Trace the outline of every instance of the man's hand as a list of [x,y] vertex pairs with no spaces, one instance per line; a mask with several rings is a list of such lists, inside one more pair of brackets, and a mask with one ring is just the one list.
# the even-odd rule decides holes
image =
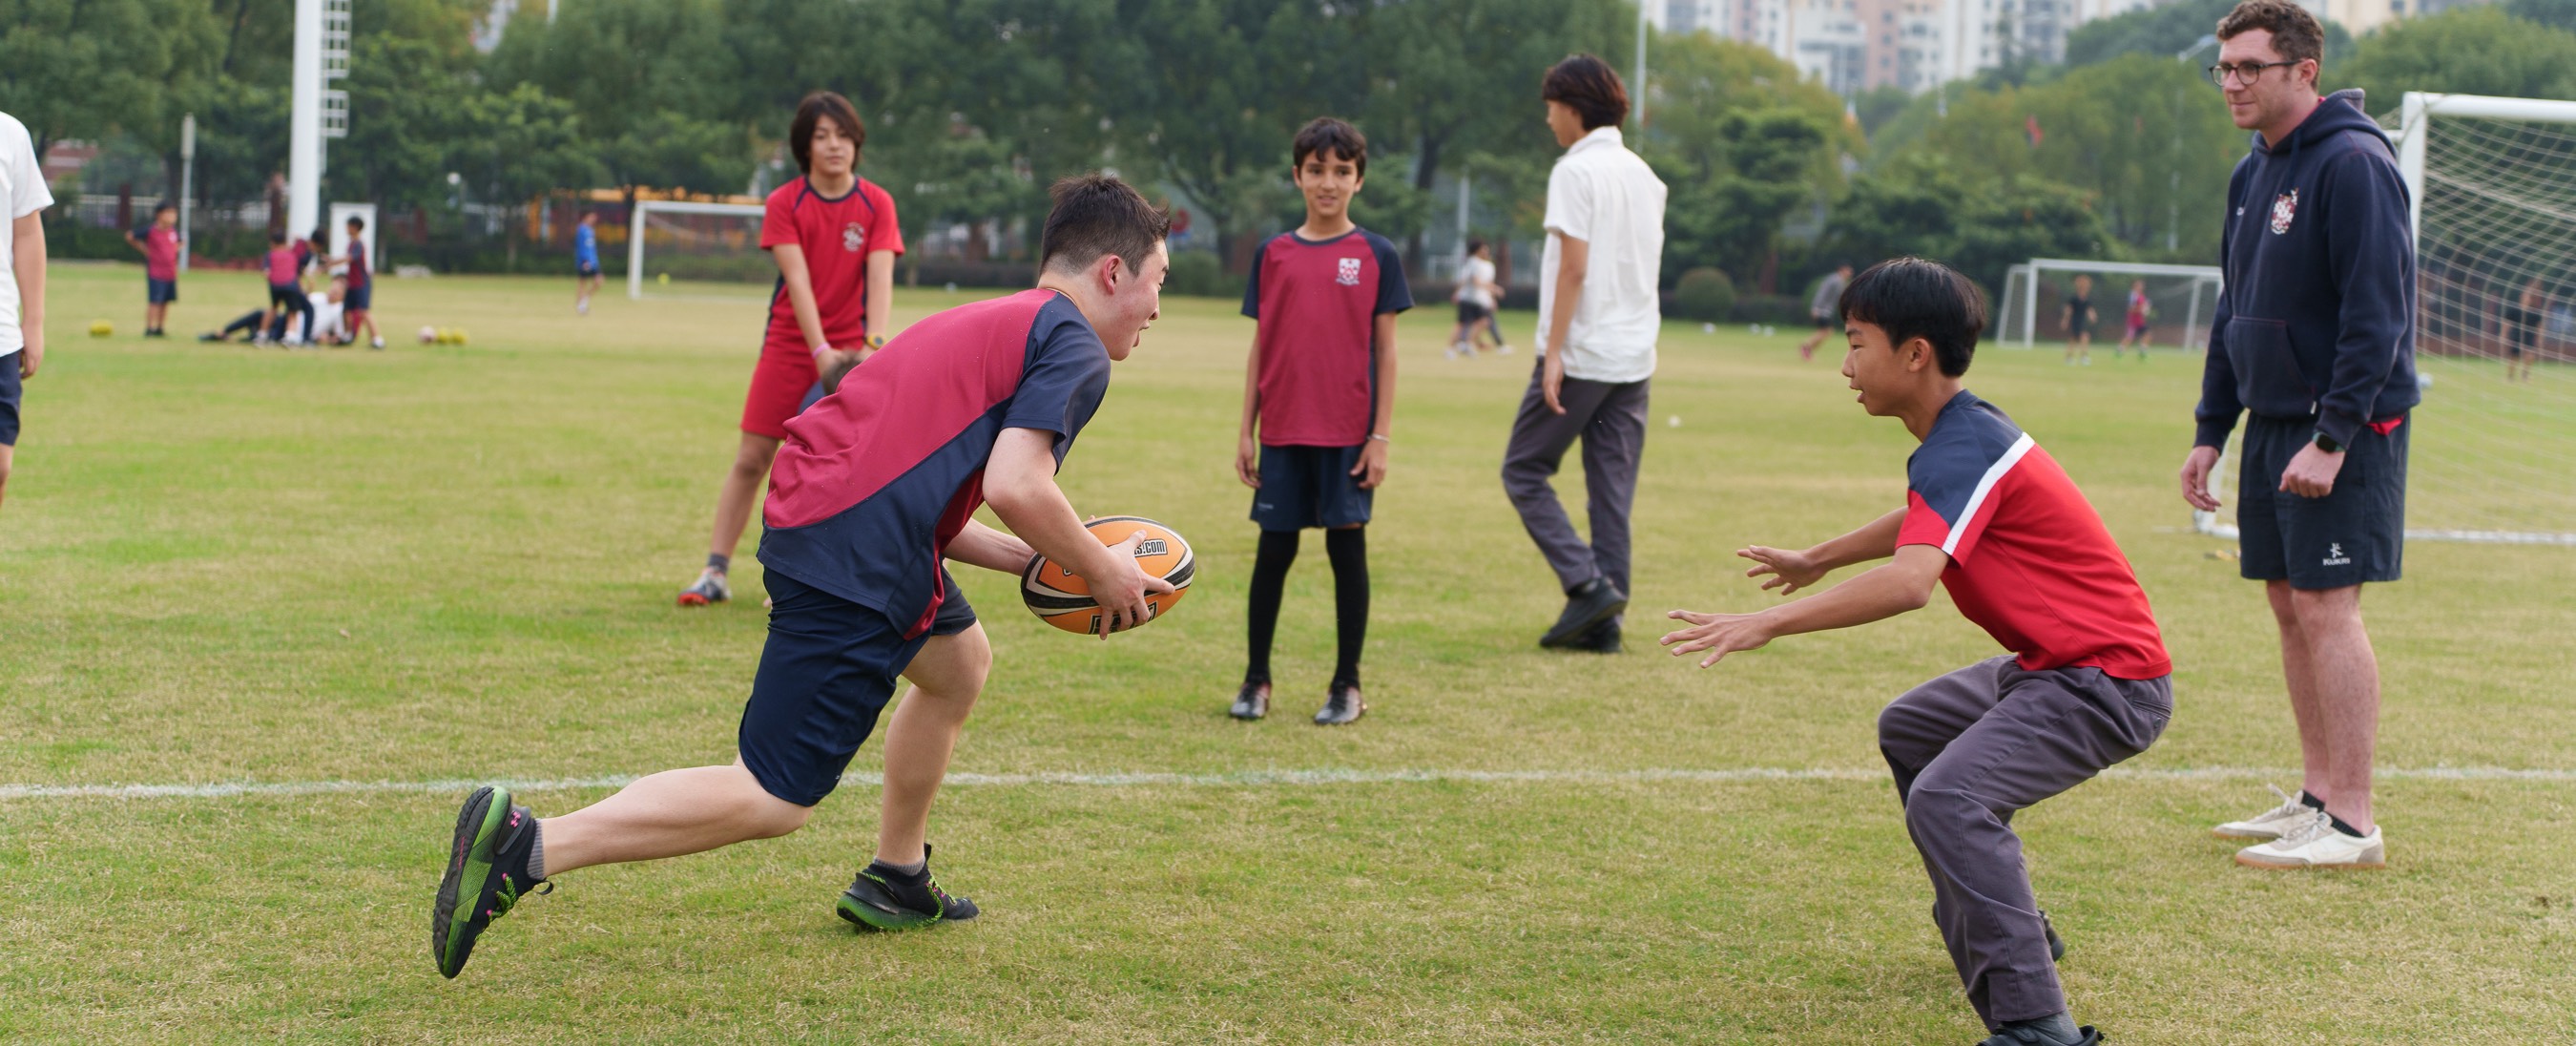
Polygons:
[[2294,456],[2283,473],[2278,490],[2309,498],[2321,498],[2329,495],[2346,456],[2344,452],[2328,452],[2310,442]]
[[1348,474],[1359,478],[1357,485],[1362,490],[1373,490],[1381,484],[1386,473],[1389,445],[1388,441],[1371,438],[1364,442],[1358,461]]
[[2220,507],[2220,502],[2209,491],[2208,480],[2220,455],[2219,447],[2196,446],[2189,452],[2180,474],[2182,498],[2193,508],[2204,511],[2214,511]]
[[1829,571],[1806,552],[1778,549],[1762,546],[1752,546],[1737,550],[1736,555],[1753,561],[1757,564],[1745,572],[1748,577],[1772,576],[1760,586],[1765,592],[1777,587],[1784,596],[1820,582]]
[[1240,436],[1234,464],[1238,479],[1248,487],[1258,489],[1261,485],[1258,467],[1259,448],[1255,437],[1248,433]]
[[1761,648],[1774,636],[1763,614],[1718,614],[1672,610],[1667,617],[1687,622],[1692,626],[1666,634],[1658,641],[1676,656],[1706,650],[1712,651],[1698,666],[1704,669],[1712,666],[1730,653]]
[[1162,594],[1174,591],[1174,586],[1165,580],[1147,575],[1136,563],[1136,548],[1148,535],[1139,529],[1118,544],[1107,547],[1109,567],[1093,571],[1101,576],[1086,575],[1084,579],[1094,600],[1105,613],[1100,635],[1105,639],[1109,634],[1137,627],[1151,619],[1153,612],[1145,600],[1149,594]]
[[1545,405],[1555,414],[1562,415],[1567,413],[1560,400],[1561,387],[1564,379],[1564,368],[1561,351],[1551,348],[1544,352],[1541,361],[1540,388]]

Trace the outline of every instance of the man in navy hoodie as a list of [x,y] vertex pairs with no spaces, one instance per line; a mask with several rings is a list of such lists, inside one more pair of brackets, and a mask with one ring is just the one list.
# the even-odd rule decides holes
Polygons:
[[2265,814],[2217,827],[2220,837],[2260,841],[2237,852],[2238,863],[2265,868],[2380,867],[2386,859],[2383,838],[2373,819],[2370,789],[2379,704],[2378,668],[2359,609],[2360,585],[2400,578],[2409,411],[2420,399],[2413,358],[2415,266],[2408,197],[2387,138],[2363,111],[2361,91],[2317,94],[2322,31],[2315,17],[2288,0],[2245,0],[2218,23],[2219,63],[2210,69],[2237,126],[2257,132],[2231,180],[2221,254],[2226,276],[2210,340],[2194,445],[2180,474],[2184,499],[2198,509],[2216,509],[2207,478],[2240,414],[2247,415],[2237,507],[2244,577],[2263,581],[2280,631],[2287,688],[2301,741],[2304,788]]

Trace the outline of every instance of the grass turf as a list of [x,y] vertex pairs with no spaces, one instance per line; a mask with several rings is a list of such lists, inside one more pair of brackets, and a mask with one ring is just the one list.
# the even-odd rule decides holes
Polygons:
[[[664,863],[583,871],[498,925],[461,981],[441,982],[425,956],[426,914],[458,794],[0,799],[0,1036],[42,1041],[736,1039],[909,1042],[1970,1042],[1980,1037],[1927,917],[1929,896],[1870,741],[1876,708],[1910,684],[1994,651],[1946,602],[1863,631],[1786,639],[1702,673],[1650,651],[1662,608],[1755,609],[1733,548],[1821,540],[1902,500],[1903,429],[1860,414],[1830,363],[1799,364],[1793,336],[1667,328],[1637,513],[1636,607],[1625,657],[1546,655],[1531,646],[1559,599],[1500,493],[1495,467],[1527,370],[1528,316],[1506,316],[1520,354],[1449,362],[1441,309],[1407,318],[1393,475],[1377,500],[1368,720],[1338,731],[1303,724],[1331,669],[1330,578],[1315,540],[1291,580],[1278,646],[1279,715],[1253,727],[1228,721],[1254,531],[1229,465],[1248,324],[1225,302],[1171,300],[1061,477],[1083,512],[1151,514],[1194,540],[1200,591],[1167,622],[1103,644],[1055,634],[1015,607],[1009,578],[961,573],[993,636],[998,666],[955,765],[975,774],[1839,769],[1827,780],[1550,779],[952,787],[933,818],[944,882],[986,905],[978,923],[905,936],[854,936],[828,906],[873,843],[874,789],[848,784],[798,836]],[[164,343],[79,336],[93,317],[134,329],[133,266],[56,269],[50,356],[33,382],[0,537],[0,782],[16,784],[594,778],[726,760],[762,634],[757,566],[743,555],[735,606],[680,613],[670,596],[695,573],[759,323],[757,302],[603,300],[576,318],[566,280],[387,280],[378,298],[394,349],[280,352],[184,341],[261,300],[254,276],[192,275]],[[2097,780],[2020,817],[2042,899],[2075,947],[2063,970],[2079,1016],[2130,1042],[2542,1040],[2574,1032],[2576,780],[2391,777],[2380,789],[2390,872],[2292,877],[2237,869],[2205,826],[2268,804],[2252,773]],[[2186,534],[2172,477],[2188,438],[2198,361],[2175,353],[2070,371],[2051,353],[1988,352],[1971,375],[2083,483],[2141,573],[2176,657],[2177,717],[2137,769],[2275,768],[2296,761],[2267,612],[2211,540]],[[2387,684],[2381,763],[2393,767],[2576,768],[2576,710],[2567,706],[2576,550],[2415,543],[2406,580],[2366,600]],[[467,346],[410,345],[422,323],[470,330]],[[901,288],[901,318],[965,299]],[[570,788],[528,797],[549,814],[604,794]],[[2441,394],[2419,416],[2418,448],[2441,438]]]

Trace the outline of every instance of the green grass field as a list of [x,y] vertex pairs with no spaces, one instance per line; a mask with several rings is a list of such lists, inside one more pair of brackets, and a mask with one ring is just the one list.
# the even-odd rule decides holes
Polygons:
[[[465,780],[558,782],[528,794],[540,815],[574,809],[632,774],[727,760],[764,629],[747,542],[735,605],[681,613],[670,597],[695,574],[753,354],[759,303],[605,299],[576,318],[568,280],[386,280],[377,297],[391,352],[254,350],[185,340],[259,301],[255,276],[190,276],[166,343],[140,340],[137,268],[61,266],[53,273],[51,354],[28,394],[0,547],[0,1040],[43,1042],[448,1041],[1962,1043],[1981,1038],[1927,915],[1931,900],[1872,740],[1876,710],[1910,684],[1997,651],[1947,604],[1861,631],[1787,639],[1703,673],[1650,649],[1663,608],[1759,608],[1732,549],[1820,540],[1902,501],[1906,433],[1860,412],[1830,362],[1798,363],[1795,338],[1668,327],[1640,498],[1631,651],[1613,659],[1536,650],[1560,599],[1499,490],[1498,457],[1527,373],[1528,315],[1506,316],[1520,354],[1445,361],[1446,309],[1407,318],[1393,472],[1377,501],[1368,719],[1347,729],[1307,726],[1331,668],[1330,576],[1314,539],[1291,579],[1277,662],[1281,708],[1257,726],[1223,714],[1241,670],[1242,600],[1255,533],[1229,466],[1249,326],[1226,302],[1171,299],[1061,476],[1079,510],[1153,515],[1192,537],[1203,563],[1194,597],[1169,620],[1103,644],[1054,633],[1017,608],[1008,577],[960,575],[990,629],[998,665],[931,828],[944,882],[985,905],[981,921],[912,935],[857,936],[828,909],[874,842],[875,789],[854,779],[797,836],[679,860],[577,872],[497,925],[460,981],[440,980],[426,953],[427,904]],[[2261,593],[2191,533],[2172,478],[2189,439],[2197,357],[2062,368],[2055,353],[1988,352],[1970,375],[2084,485],[2141,573],[2176,659],[2177,715],[2156,749],[2020,819],[2042,899],[2074,947],[2062,969],[2079,1017],[2126,1043],[2569,1042],[2576,1018],[2576,549],[2415,544],[2404,581],[2366,599],[2386,681],[2380,813],[2392,846],[2387,872],[2302,876],[2239,869],[2206,826],[2270,805],[2263,781],[2294,785],[2295,748]],[[59,785],[392,782],[361,791],[65,795]],[[411,345],[422,323],[468,328],[468,346]],[[965,299],[899,289],[900,319]]]

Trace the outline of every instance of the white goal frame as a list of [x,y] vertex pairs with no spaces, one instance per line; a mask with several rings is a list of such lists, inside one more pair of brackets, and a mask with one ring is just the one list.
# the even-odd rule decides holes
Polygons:
[[650,214],[656,213],[746,216],[758,219],[765,216],[765,205],[683,201],[639,200],[631,207],[628,242],[628,292],[631,300],[644,298],[644,266],[645,232]]
[[2008,269],[2003,305],[2011,304],[2014,284],[2027,283],[2033,291],[2021,300],[2021,337],[2017,343],[1997,337],[1998,346],[2028,350],[2035,346],[2037,310],[2036,278],[2039,273],[2053,271],[2085,274],[2184,277],[2193,278],[2191,297],[2184,324],[2184,348],[2195,349],[2206,347],[2206,331],[2201,329],[2202,304],[2205,296],[2212,312],[2225,283],[2221,267],[2152,263],[2140,263],[2051,258],[2035,258]]

